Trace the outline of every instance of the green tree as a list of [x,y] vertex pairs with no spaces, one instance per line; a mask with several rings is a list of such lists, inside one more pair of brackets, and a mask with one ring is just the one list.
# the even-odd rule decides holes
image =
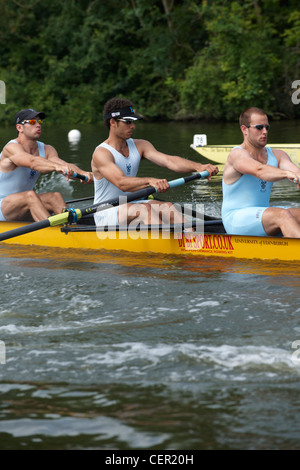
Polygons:
[[45,109],[50,119],[66,119],[72,122],[100,120],[104,102],[113,96],[125,96],[131,99],[139,111],[149,118],[174,119],[201,118],[212,119],[235,119],[243,107],[256,104],[275,116],[300,116],[300,109],[291,103],[291,83],[299,78],[299,48],[300,22],[297,1],[259,0],[230,1],[226,0],[112,0],[105,2],[98,0],[27,0],[26,4],[16,0],[6,1],[0,0],[0,79],[6,83],[6,104],[0,106],[0,122],[11,122],[11,116],[19,109],[30,106]]
[[209,2],[203,9],[205,27],[209,35],[208,43],[201,51],[191,67],[187,70],[185,79],[180,88],[181,98],[185,109],[194,111],[194,116],[233,119],[240,113],[241,109],[253,105],[264,108],[269,112],[274,112],[276,108],[273,95],[273,90],[276,83],[276,78],[280,72],[280,60],[277,52],[280,47],[279,41],[271,23],[267,18],[263,18],[259,9],[255,8],[254,2],[244,0],[243,5],[239,2]]

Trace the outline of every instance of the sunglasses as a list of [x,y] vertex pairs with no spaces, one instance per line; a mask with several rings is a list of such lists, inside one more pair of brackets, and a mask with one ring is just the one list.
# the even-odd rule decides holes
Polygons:
[[117,119],[117,121],[119,121],[123,122],[128,125],[132,124],[134,121],[132,120],[128,120],[120,118],[121,119]]
[[253,127],[260,131],[264,129],[262,128],[264,128],[268,131],[270,127],[270,125],[263,125],[259,124],[257,125],[251,125],[245,126],[248,128]]
[[31,125],[35,125],[37,123],[41,125],[43,122],[43,120],[39,119],[32,119],[28,120],[25,120],[20,123],[23,124],[27,123]]

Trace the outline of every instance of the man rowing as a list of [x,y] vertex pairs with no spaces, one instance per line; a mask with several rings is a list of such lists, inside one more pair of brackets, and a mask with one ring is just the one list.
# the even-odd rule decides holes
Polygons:
[[239,124],[244,138],[242,144],[232,149],[225,164],[223,176],[223,194],[222,215],[223,223],[227,233],[243,235],[272,236],[281,234],[285,237],[300,238],[300,209],[289,207],[269,207],[271,189],[274,182],[286,179],[295,183],[300,189],[300,169],[295,165],[284,151],[272,149],[266,146],[269,127],[268,117],[262,109],[252,107],[245,110],[240,116]]
[[66,204],[60,192],[50,192],[38,194],[32,189],[41,173],[56,172],[65,176],[67,180],[72,177],[73,172],[88,176],[88,184],[93,182],[92,173],[83,171],[75,165],[66,162],[58,157],[57,151],[50,145],[46,145],[38,140],[40,138],[42,121],[47,116],[42,112],[38,112],[32,109],[25,109],[18,112],[15,117],[15,124],[19,136],[7,143],[0,155],[0,221],[29,220],[40,221],[49,217],[51,213],[57,214],[61,213]]
[[[199,172],[207,170],[210,176],[218,174],[218,168],[210,164],[204,165],[176,156],[167,155],[158,151],[149,141],[131,138],[137,121],[143,118],[134,112],[132,102],[126,99],[118,98],[113,98],[104,105],[104,121],[109,133],[108,138],[95,149],[92,158],[92,169],[94,177],[94,204],[100,204],[107,200],[124,196],[136,191],[151,187],[155,187],[157,191],[163,193],[169,189],[169,185],[166,179],[160,179],[153,177],[138,177],[137,175],[141,159],[147,159],[153,163],[177,172]],[[148,225],[165,223],[170,224],[183,223],[184,219],[181,212],[177,211],[172,203],[152,200],[143,200],[121,205],[107,210],[97,212],[94,217],[97,226],[111,226],[126,225],[133,221],[135,225],[139,223]]]

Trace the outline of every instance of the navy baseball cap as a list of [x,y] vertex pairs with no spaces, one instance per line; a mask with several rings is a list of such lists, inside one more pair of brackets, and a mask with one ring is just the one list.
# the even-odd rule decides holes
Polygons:
[[117,110],[111,112],[104,115],[104,120],[110,119],[112,118],[116,119],[120,118],[128,120],[136,121],[137,120],[143,119],[142,117],[136,114],[131,106],[128,106],[121,109],[115,109]]
[[20,111],[15,115],[15,124],[21,123],[22,121],[26,120],[33,119],[38,116],[42,119],[44,119],[46,118],[46,114],[42,112],[35,111],[34,109],[24,109]]

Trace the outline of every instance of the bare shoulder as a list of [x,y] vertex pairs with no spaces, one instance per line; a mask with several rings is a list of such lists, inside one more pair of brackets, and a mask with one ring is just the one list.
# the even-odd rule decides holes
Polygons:
[[3,157],[8,157],[16,153],[24,150],[23,146],[20,143],[16,142],[11,142],[7,144],[6,144],[4,148],[3,149]]
[[44,144],[44,145],[45,152],[46,158],[50,159],[48,158],[58,157],[58,154],[55,148],[52,146],[48,144]]
[[10,142],[4,147],[0,161],[0,167],[1,171],[10,171],[16,168],[19,164],[20,156],[24,161],[24,155],[26,156],[25,150],[21,144],[17,142]]
[[96,162],[99,164],[109,162],[113,162],[115,161],[113,155],[110,150],[105,147],[101,146],[98,146],[94,151],[92,157],[92,162]]
[[292,171],[297,172],[299,171],[299,167],[294,163],[286,152],[282,150],[278,149],[272,149],[274,155],[278,162],[278,166],[280,169]]
[[144,139],[133,139],[135,144],[138,149],[150,148],[154,148],[154,147],[152,143]]
[[280,149],[274,149],[271,147],[269,148],[271,148],[274,155],[277,159],[278,160],[284,159],[288,159],[290,158],[286,152]]
[[233,163],[238,159],[245,157],[246,158],[250,156],[249,152],[245,149],[241,147],[236,147],[232,149],[229,154],[227,160],[228,163]]
[[146,140],[142,139],[134,139],[134,142],[139,153],[141,157],[146,157],[151,155],[152,153],[157,152],[157,151],[152,143]]
[[94,156],[99,157],[107,157],[112,156],[112,152],[107,148],[99,145],[100,146],[96,147],[93,153],[93,158]]
[[241,148],[234,148],[230,152],[224,168],[224,180],[226,184],[231,184],[241,177],[241,175],[253,172],[253,168],[258,164],[251,156],[248,150]]
[[148,144],[153,145],[150,142],[144,139],[133,139],[134,143],[137,145],[142,145],[146,144],[146,145]]

